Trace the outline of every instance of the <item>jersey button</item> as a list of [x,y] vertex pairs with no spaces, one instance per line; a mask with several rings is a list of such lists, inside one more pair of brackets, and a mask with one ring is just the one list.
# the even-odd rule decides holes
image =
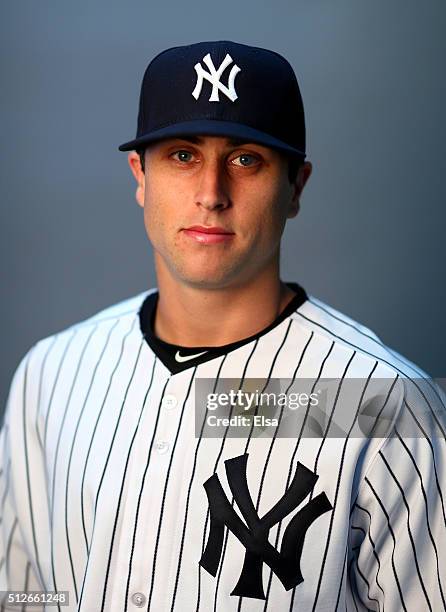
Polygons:
[[169,447],[169,444],[166,442],[162,440],[158,440],[155,444],[155,448],[158,453],[161,454],[162,454],[166,453]]
[[138,607],[143,607],[146,601],[146,597],[140,592],[136,592],[132,594],[131,599],[132,603],[133,603]]
[[176,397],[174,395],[170,394],[166,394],[163,399],[162,402],[162,406],[167,409],[170,409],[175,408],[178,402]]

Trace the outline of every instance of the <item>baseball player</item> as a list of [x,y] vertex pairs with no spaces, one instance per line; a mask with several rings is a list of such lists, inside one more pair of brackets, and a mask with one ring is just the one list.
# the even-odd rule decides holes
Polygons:
[[1,472],[0,579],[3,609],[52,609],[88,612],[193,612],[440,611],[446,609],[446,499],[445,394],[421,369],[382,343],[376,334],[308,293],[295,281],[284,282],[280,276],[280,242],[286,220],[295,217],[312,165],[306,160],[304,113],[298,84],[290,64],[276,52],[219,40],[168,49],[153,58],[143,77],[136,138],[122,145],[136,181],[136,196],[154,252],[157,285],[36,343],[22,359],[13,378],[0,439]]

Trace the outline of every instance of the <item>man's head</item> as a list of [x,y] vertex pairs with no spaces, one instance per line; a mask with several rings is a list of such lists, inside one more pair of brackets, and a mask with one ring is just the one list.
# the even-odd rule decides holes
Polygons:
[[146,230],[154,248],[157,273],[170,275],[178,282],[197,287],[220,288],[251,282],[261,274],[278,273],[280,242],[286,220],[298,214],[300,194],[311,173],[311,164],[305,161],[305,128],[302,101],[294,72],[286,60],[274,52],[225,41],[219,41],[169,49],[152,60],[145,73],[141,90],[137,137],[119,148],[129,152],[129,163],[138,184],[136,198],[144,210]]

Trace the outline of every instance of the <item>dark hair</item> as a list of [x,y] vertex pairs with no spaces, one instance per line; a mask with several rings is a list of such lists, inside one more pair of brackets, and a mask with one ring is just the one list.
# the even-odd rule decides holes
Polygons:
[[[288,176],[290,183],[294,183],[296,179],[298,171],[301,166],[304,163],[301,157],[288,156]],[[141,165],[143,172],[145,171],[145,149],[137,149],[136,152],[139,156]]]

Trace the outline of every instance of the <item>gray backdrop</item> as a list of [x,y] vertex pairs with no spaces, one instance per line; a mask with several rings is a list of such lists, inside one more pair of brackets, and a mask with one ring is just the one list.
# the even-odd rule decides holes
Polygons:
[[446,213],[445,113],[446,89],[444,76],[446,5],[443,0],[376,0],[367,2],[354,0],[270,0],[165,2],[106,0],[63,2],[56,0],[20,0],[3,4],[1,11],[1,228],[1,335],[2,339],[1,406],[5,400],[11,376],[24,352],[36,341],[154,284],[151,249],[144,231],[142,212],[134,200],[134,184],[123,153],[116,146],[134,136],[140,82],[145,66],[156,52],[177,44],[224,38],[272,48],[286,55],[298,74],[306,109],[309,158],[315,170],[303,196],[301,214],[287,225],[283,246],[283,279],[299,281],[308,291],[373,329],[382,339],[437,377],[445,376],[445,337],[443,317],[445,295],[443,238]]

